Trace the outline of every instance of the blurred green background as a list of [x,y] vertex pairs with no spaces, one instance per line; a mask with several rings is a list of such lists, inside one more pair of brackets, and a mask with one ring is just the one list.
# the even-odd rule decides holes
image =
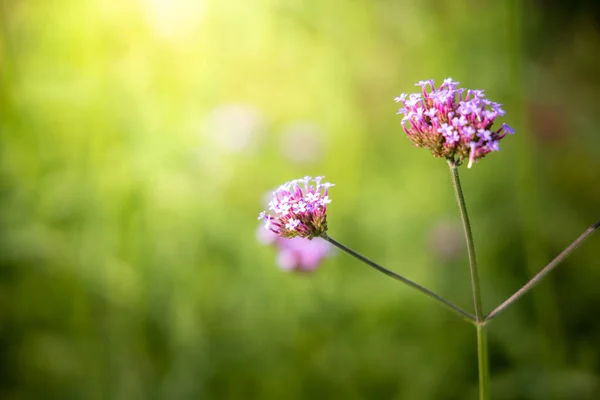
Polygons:
[[[452,77],[466,87],[485,89],[489,98],[505,105],[505,121],[518,131],[501,143],[502,151],[461,172],[482,269],[485,309],[490,312],[600,216],[600,41],[598,12],[585,7],[591,2],[324,0],[125,0],[118,2],[95,0],[0,0],[0,224],[0,399],[475,399],[478,390],[474,329],[428,299],[339,253],[311,276],[283,272],[275,265],[275,250],[256,242],[257,215],[270,188],[303,175],[324,175],[335,184],[329,214],[330,236],[400,273],[471,309],[468,265],[446,162],[412,147],[401,130],[394,96],[415,90],[416,80]],[[600,399],[600,238],[596,234],[543,283],[490,325],[493,399]]]

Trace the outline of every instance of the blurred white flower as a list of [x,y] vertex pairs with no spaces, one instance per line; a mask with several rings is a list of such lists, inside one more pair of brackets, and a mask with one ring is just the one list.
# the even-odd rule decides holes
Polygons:
[[214,109],[207,115],[205,125],[205,133],[210,142],[214,143],[218,148],[226,152],[233,153],[238,153],[244,151],[253,151],[257,146],[264,131],[264,121],[262,116],[259,111],[252,107],[240,104],[235,104],[231,103],[219,106]]
[[281,139],[279,145],[281,154],[290,161],[299,164],[304,164],[313,163],[318,161],[323,157],[324,135],[322,130],[314,123],[306,121],[299,121],[293,123],[284,129],[281,135]]

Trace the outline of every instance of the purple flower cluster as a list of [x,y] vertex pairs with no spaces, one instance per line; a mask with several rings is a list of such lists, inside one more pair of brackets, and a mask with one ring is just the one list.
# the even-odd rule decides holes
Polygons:
[[[273,192],[273,197],[269,204],[269,209],[276,215],[271,215],[264,211],[260,213],[258,220],[264,220],[265,228],[285,238],[293,238],[297,236],[309,239],[320,236],[327,231],[326,205],[331,202],[328,196],[328,189],[334,185],[328,182],[322,183],[323,176],[314,178],[306,177],[285,183]],[[299,187],[302,183],[304,188]]]
[[444,80],[439,89],[435,89],[433,80],[421,81],[415,85],[422,88],[422,93],[402,94],[394,100],[401,103],[405,106],[399,110],[397,114],[404,114],[402,121],[403,128],[409,138],[416,147],[423,147],[429,149],[434,156],[446,158],[460,164],[467,158],[469,168],[475,160],[479,160],[492,151],[499,151],[499,142],[508,133],[513,134],[514,130],[504,123],[497,129],[491,128],[496,118],[505,114],[500,104],[491,101],[486,98],[482,90],[476,90],[457,88],[458,83],[449,78]]
[[313,240],[297,237],[291,239],[283,238],[272,231],[266,229],[261,224],[257,233],[258,239],[261,243],[274,245],[278,249],[277,262],[280,267],[285,270],[310,272],[317,268],[324,258],[332,255],[333,246],[323,239],[319,238],[314,238]]

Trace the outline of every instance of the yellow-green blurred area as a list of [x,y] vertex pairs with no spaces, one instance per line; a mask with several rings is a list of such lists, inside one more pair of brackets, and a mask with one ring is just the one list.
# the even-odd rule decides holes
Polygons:
[[[463,307],[472,309],[467,257],[446,162],[411,146],[402,130],[394,96],[417,91],[415,81],[451,77],[467,88],[484,89],[489,98],[505,105],[504,121],[518,131],[501,142],[502,150],[461,172],[482,270],[484,308],[489,312],[530,278],[600,216],[600,39],[597,14],[586,2],[326,0],[36,0],[1,0],[0,83],[0,399],[474,399],[477,395],[475,329],[421,295],[339,252],[312,274],[284,273],[275,263],[276,250],[256,241],[257,215],[265,206],[265,194],[285,181],[307,175],[325,175],[332,183],[328,234],[387,267],[426,286]],[[538,287],[489,325],[493,399],[600,399],[600,237],[592,237]]]

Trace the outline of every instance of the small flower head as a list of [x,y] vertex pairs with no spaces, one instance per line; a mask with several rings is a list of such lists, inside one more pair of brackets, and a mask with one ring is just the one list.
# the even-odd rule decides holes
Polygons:
[[276,244],[278,248],[277,262],[280,267],[285,270],[307,272],[315,270],[321,263],[324,258],[331,255],[332,247],[328,242],[320,238],[316,238],[310,240],[300,237],[296,237],[291,239],[278,238]]
[[334,248],[330,243],[321,238],[317,237],[311,240],[297,236],[291,239],[282,237],[271,229],[267,229],[262,223],[258,227],[256,234],[257,239],[260,243],[274,247],[277,251],[277,263],[282,270],[305,273],[314,271],[320,266],[324,259],[334,254]]
[[306,175],[306,177],[288,182],[282,185],[275,191],[269,205],[270,214],[265,211],[260,213],[259,219],[264,221],[265,228],[284,238],[300,237],[310,239],[320,236],[327,231],[326,208],[331,201],[328,196],[328,190],[333,184],[326,182],[322,182],[323,177],[312,178]]
[[514,130],[504,123],[498,128],[493,127],[496,118],[505,114],[500,104],[491,101],[486,98],[482,90],[458,89],[459,82],[446,78],[439,89],[435,89],[433,80],[421,81],[416,86],[421,86],[422,92],[408,95],[404,94],[395,98],[396,102],[402,103],[403,107],[399,109],[398,114],[403,114],[402,125],[405,132],[416,147],[423,147],[429,149],[434,156],[452,160],[459,165],[467,158],[470,168],[472,163],[484,157],[492,151],[499,151],[499,141],[509,134],[513,134]]
[[333,246],[322,238],[314,238],[313,240],[297,237],[291,239],[283,238],[271,230],[266,229],[263,225],[259,225],[257,232],[257,240],[265,245],[271,245],[277,249],[277,262],[281,269],[289,271],[308,272],[314,271],[326,257],[333,255]]

